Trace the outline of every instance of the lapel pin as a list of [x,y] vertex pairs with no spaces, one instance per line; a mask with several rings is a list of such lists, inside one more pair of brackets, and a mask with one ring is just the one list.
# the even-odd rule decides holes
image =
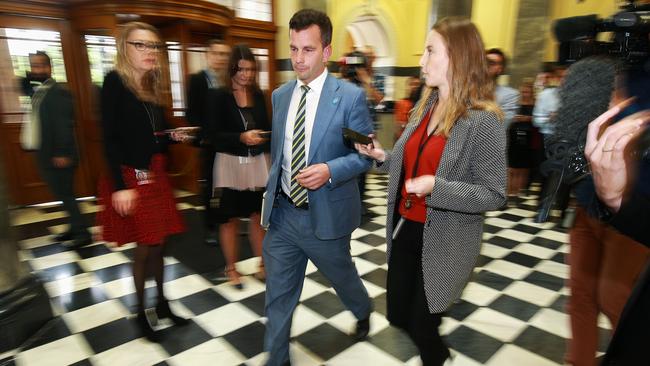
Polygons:
[[341,97],[336,96],[338,97],[335,97],[332,101],[333,104],[337,104],[339,102],[340,98]]

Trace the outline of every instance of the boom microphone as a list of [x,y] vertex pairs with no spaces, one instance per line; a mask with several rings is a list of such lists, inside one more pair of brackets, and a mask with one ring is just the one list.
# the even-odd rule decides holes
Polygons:
[[561,105],[552,121],[555,125],[554,133],[545,140],[545,147],[547,159],[541,166],[542,173],[547,176],[546,188],[540,200],[537,222],[542,222],[546,220],[561,184],[572,184],[581,179],[589,173],[588,165],[584,155],[584,150],[588,124],[601,114],[607,111],[614,87],[616,68],[614,60],[599,56],[584,59],[572,65],[558,90]]

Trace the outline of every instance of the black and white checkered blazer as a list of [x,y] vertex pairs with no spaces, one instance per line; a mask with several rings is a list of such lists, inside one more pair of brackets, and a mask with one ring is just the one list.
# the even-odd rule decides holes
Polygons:
[[[461,294],[475,265],[480,250],[484,212],[500,208],[506,201],[505,191],[507,178],[506,157],[506,135],[504,125],[493,112],[471,110],[455,123],[448,138],[437,170],[435,183],[432,193],[426,198],[427,214],[423,235],[422,268],[425,291],[430,313],[444,312]],[[412,118],[391,152],[387,152],[385,162],[377,165],[377,169],[389,173],[386,234],[388,259],[390,259],[393,229],[399,216],[396,209],[403,180],[403,154],[405,143],[421,121]],[[433,95],[426,101],[428,111],[434,103],[437,96]]]

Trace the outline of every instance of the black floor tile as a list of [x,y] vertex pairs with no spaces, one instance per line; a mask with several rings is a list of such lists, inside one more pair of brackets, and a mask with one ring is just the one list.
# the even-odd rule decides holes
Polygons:
[[495,217],[505,220],[515,222],[517,222],[521,220],[527,218],[525,217],[509,213],[502,213]]
[[371,262],[378,265],[382,265],[382,264],[386,263],[386,253],[382,251],[374,249],[369,251],[358,256],[359,257],[363,259]]
[[390,326],[370,337],[367,341],[370,343],[401,361],[404,362],[419,354],[418,349],[406,333],[399,329],[391,326]]
[[[125,295],[117,299],[131,312],[135,314],[137,311],[137,297],[135,293],[130,293],[132,294]],[[157,293],[157,289],[154,287],[145,288],[145,308],[151,308],[156,306],[158,297]]]
[[530,234],[536,234],[542,230],[542,229],[524,224],[518,224],[512,228],[512,230],[523,232]]
[[369,221],[361,225],[360,228],[367,231],[372,232],[381,229],[385,227],[385,225],[381,225],[374,222]]
[[487,256],[483,255],[479,255],[476,262],[475,267],[482,267],[486,265],[494,259],[494,258]]
[[173,264],[164,266],[164,282],[168,282],[174,280],[193,274],[195,273],[190,270],[181,263],[177,263]]
[[133,266],[129,263],[126,263],[99,269],[93,272],[94,275],[100,279],[103,283],[112,282],[112,281],[132,276],[132,270]]
[[534,284],[538,286],[546,288],[553,291],[558,291],[564,287],[565,281],[564,279],[541,272],[533,271],[532,273],[523,279],[523,281]]
[[230,302],[212,289],[207,289],[177,300],[196,315],[199,315],[222,306],[226,305]]
[[344,306],[336,295],[328,291],[322,293],[312,297],[302,302],[303,305],[307,306],[311,310],[322,316],[326,318],[330,318],[335,315],[345,310]]
[[504,289],[514,282],[514,280],[497,274],[486,270],[482,270],[476,274],[475,279],[476,282],[500,291]]
[[372,303],[374,307],[374,311],[379,313],[385,316],[387,315],[386,300],[387,302],[387,293],[385,292],[371,299]]
[[540,237],[536,237],[529,242],[537,245],[547,248],[547,249],[556,250],[563,245],[563,243],[545,238]]
[[66,247],[59,243],[54,243],[52,244],[38,247],[31,249],[32,256],[36,258],[47,256],[64,252],[69,251]]
[[542,260],[539,258],[516,252],[512,252],[502,258],[503,260],[523,266],[528,268],[532,268]]
[[564,295],[560,295],[549,307],[559,312],[566,312],[566,307],[568,299],[568,296]]
[[446,337],[447,341],[451,348],[481,363],[485,363],[502,347],[503,343],[489,336],[469,328],[461,325]]
[[79,361],[69,365],[70,366],[93,366],[93,365],[89,359],[85,359],[80,361]]
[[135,318],[130,319],[122,318],[88,330],[87,330],[82,333],[88,343],[96,354],[103,352],[141,337],[142,335],[137,327]]
[[496,235],[486,240],[486,242],[499,246],[509,249],[512,249],[520,244],[520,242],[518,241],[513,240]]
[[486,233],[494,234],[504,229],[500,227],[487,224],[484,224],[483,227],[483,232]]
[[227,334],[223,338],[234,347],[247,358],[251,358],[263,352],[265,327],[261,322],[255,322]]
[[378,246],[383,244],[387,244],[385,238],[374,234],[369,234],[362,237],[356,239],[356,240],[366,244],[374,246]]
[[538,306],[528,302],[503,294],[487,306],[489,308],[513,317],[528,322],[541,308]]
[[460,300],[455,303],[449,308],[446,315],[459,321],[463,320],[477,310],[480,307],[464,300]]
[[13,357],[9,357],[1,359],[0,360],[0,366],[15,366],[16,364]]
[[61,317],[57,317],[45,324],[33,337],[28,340],[22,350],[29,350],[69,336],[72,334]]
[[553,261],[562,264],[566,264],[566,254],[564,253],[557,253],[552,257],[549,259]]
[[330,281],[319,271],[316,271],[306,276],[308,278],[326,287],[332,287],[332,285]]
[[326,361],[340,353],[354,344],[355,342],[353,338],[330,325],[326,323],[318,326],[296,337],[295,340],[310,351]]
[[36,272],[36,275],[44,282],[50,282],[56,280],[65,278],[70,277],[84,273],[84,270],[76,263],[69,263],[61,265],[47,268]]
[[75,249],[79,256],[84,259],[103,255],[113,253],[106,245],[102,244],[96,244],[98,245],[87,246]]
[[70,312],[108,300],[102,289],[95,287],[85,289],[81,290],[59,296],[51,299],[53,302],[58,303],[66,309],[66,311]]
[[562,364],[564,358],[566,343],[566,339],[531,326],[523,331],[513,342],[513,344],[551,360],[557,363]]
[[160,333],[162,340],[160,344],[165,350],[169,354],[172,356],[195,347],[212,339],[212,336],[204,330],[197,324],[190,320],[187,325],[181,326],[171,326],[160,331]]
[[263,292],[252,296],[251,296],[240,301],[240,303],[244,305],[255,313],[260,316],[264,316],[265,312],[265,300],[266,294]]
[[383,288],[386,288],[387,270],[386,270],[382,268],[378,268],[361,276],[361,278]]

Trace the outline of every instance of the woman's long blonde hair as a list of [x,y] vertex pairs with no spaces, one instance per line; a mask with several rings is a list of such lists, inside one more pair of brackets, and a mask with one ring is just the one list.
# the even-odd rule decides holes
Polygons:
[[[454,124],[458,119],[466,116],[469,109],[485,110],[496,113],[499,118],[503,119],[503,114],[494,101],[494,81],[489,77],[483,41],[476,27],[469,19],[462,17],[450,17],[440,20],[431,28],[442,36],[449,56],[449,68],[451,75],[449,97],[444,108],[443,116],[436,129],[436,133],[448,137]],[[422,120],[428,111],[428,101],[437,89],[425,86],[419,102],[414,109],[414,114],[418,122]]]
[[144,30],[149,31],[155,34],[159,41],[162,41],[160,34],[156,28],[149,24],[141,22],[130,22],[121,26],[121,31],[116,42],[117,50],[115,69],[124,83],[139,99],[155,103],[161,105],[167,104],[167,75],[165,65],[165,59],[164,55],[160,54],[156,57],[157,63],[156,67],[149,72],[145,73],[141,81],[142,89],[138,88],[138,83],[136,82],[135,69],[127,55],[128,38],[131,33],[136,30]]

